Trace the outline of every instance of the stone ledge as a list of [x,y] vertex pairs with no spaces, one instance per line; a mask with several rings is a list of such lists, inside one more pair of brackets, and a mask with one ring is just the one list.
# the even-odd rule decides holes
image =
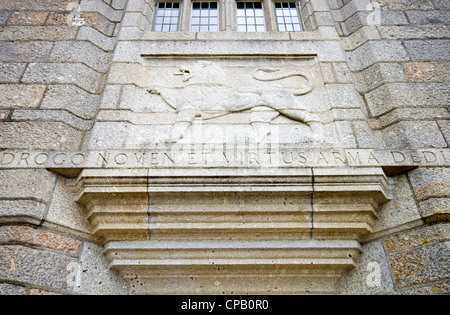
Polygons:
[[[113,270],[117,270],[135,286],[135,293],[174,294],[193,292],[215,294],[218,287],[225,292],[262,294],[260,283],[268,285],[273,293],[332,293],[337,279],[348,270],[354,267],[354,262],[360,251],[358,240],[372,232],[378,206],[387,201],[388,181],[380,168],[330,169],[305,169],[282,170],[209,170],[206,176],[204,170],[84,170],[78,178],[77,186],[80,192],[78,202],[89,210],[89,219],[95,234],[103,239],[106,255]],[[246,277],[246,284],[242,283],[241,277]]]

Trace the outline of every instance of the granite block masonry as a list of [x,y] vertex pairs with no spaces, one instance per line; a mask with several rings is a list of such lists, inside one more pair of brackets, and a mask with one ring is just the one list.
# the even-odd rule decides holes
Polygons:
[[424,1],[407,5],[404,1],[329,0],[293,2],[289,26],[272,1],[261,1],[260,26],[264,25],[264,32],[252,32],[251,20],[242,18],[235,1],[221,1],[214,19],[216,32],[190,32],[197,14],[190,0],[178,9],[173,32],[158,32],[163,8],[154,0],[101,0],[49,1],[12,0],[0,4],[0,294],[363,294],[448,294],[450,283],[449,262],[450,177],[448,48],[448,8],[443,1]]

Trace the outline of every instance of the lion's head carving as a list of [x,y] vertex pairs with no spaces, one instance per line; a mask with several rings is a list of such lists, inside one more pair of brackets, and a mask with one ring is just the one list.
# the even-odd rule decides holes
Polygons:
[[215,63],[206,61],[200,61],[184,66],[179,69],[180,73],[175,73],[175,75],[183,75],[184,77],[183,81],[187,84],[209,84],[227,85],[227,77],[223,69]]

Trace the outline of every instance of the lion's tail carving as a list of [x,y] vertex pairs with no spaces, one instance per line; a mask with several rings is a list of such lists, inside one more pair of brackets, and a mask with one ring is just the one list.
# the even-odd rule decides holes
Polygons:
[[253,74],[253,78],[259,81],[266,81],[264,82],[272,81],[276,81],[296,76],[305,78],[307,80],[307,84],[304,88],[298,89],[292,91],[294,96],[299,96],[304,95],[312,91],[313,87],[309,78],[302,73],[294,72],[290,72],[284,73],[279,70],[281,69],[271,68],[260,68],[255,70]]

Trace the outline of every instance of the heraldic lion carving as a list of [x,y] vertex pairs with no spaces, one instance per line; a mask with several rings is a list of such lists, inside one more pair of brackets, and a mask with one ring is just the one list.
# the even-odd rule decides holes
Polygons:
[[[322,124],[319,120],[314,118],[308,111],[296,108],[294,96],[304,95],[312,91],[313,88],[307,77],[299,73],[280,73],[280,69],[266,68],[261,68],[254,71],[253,78],[258,81],[276,81],[295,76],[301,76],[307,80],[307,86],[294,90],[288,90],[276,87],[272,89],[250,90],[240,91],[228,85],[225,71],[215,63],[204,61],[199,61],[181,69],[174,76],[182,76],[182,85],[178,87],[164,87],[154,86],[148,89],[148,93],[160,95],[167,104],[177,111],[177,120],[168,142],[175,143],[182,139],[185,133],[192,124],[196,116],[206,120],[224,116],[228,114],[251,110],[250,121],[260,141],[267,136],[269,132],[267,125],[270,121],[280,115],[305,124],[311,127],[313,133],[320,132]],[[273,109],[276,113],[268,120],[260,115],[262,107]]]

